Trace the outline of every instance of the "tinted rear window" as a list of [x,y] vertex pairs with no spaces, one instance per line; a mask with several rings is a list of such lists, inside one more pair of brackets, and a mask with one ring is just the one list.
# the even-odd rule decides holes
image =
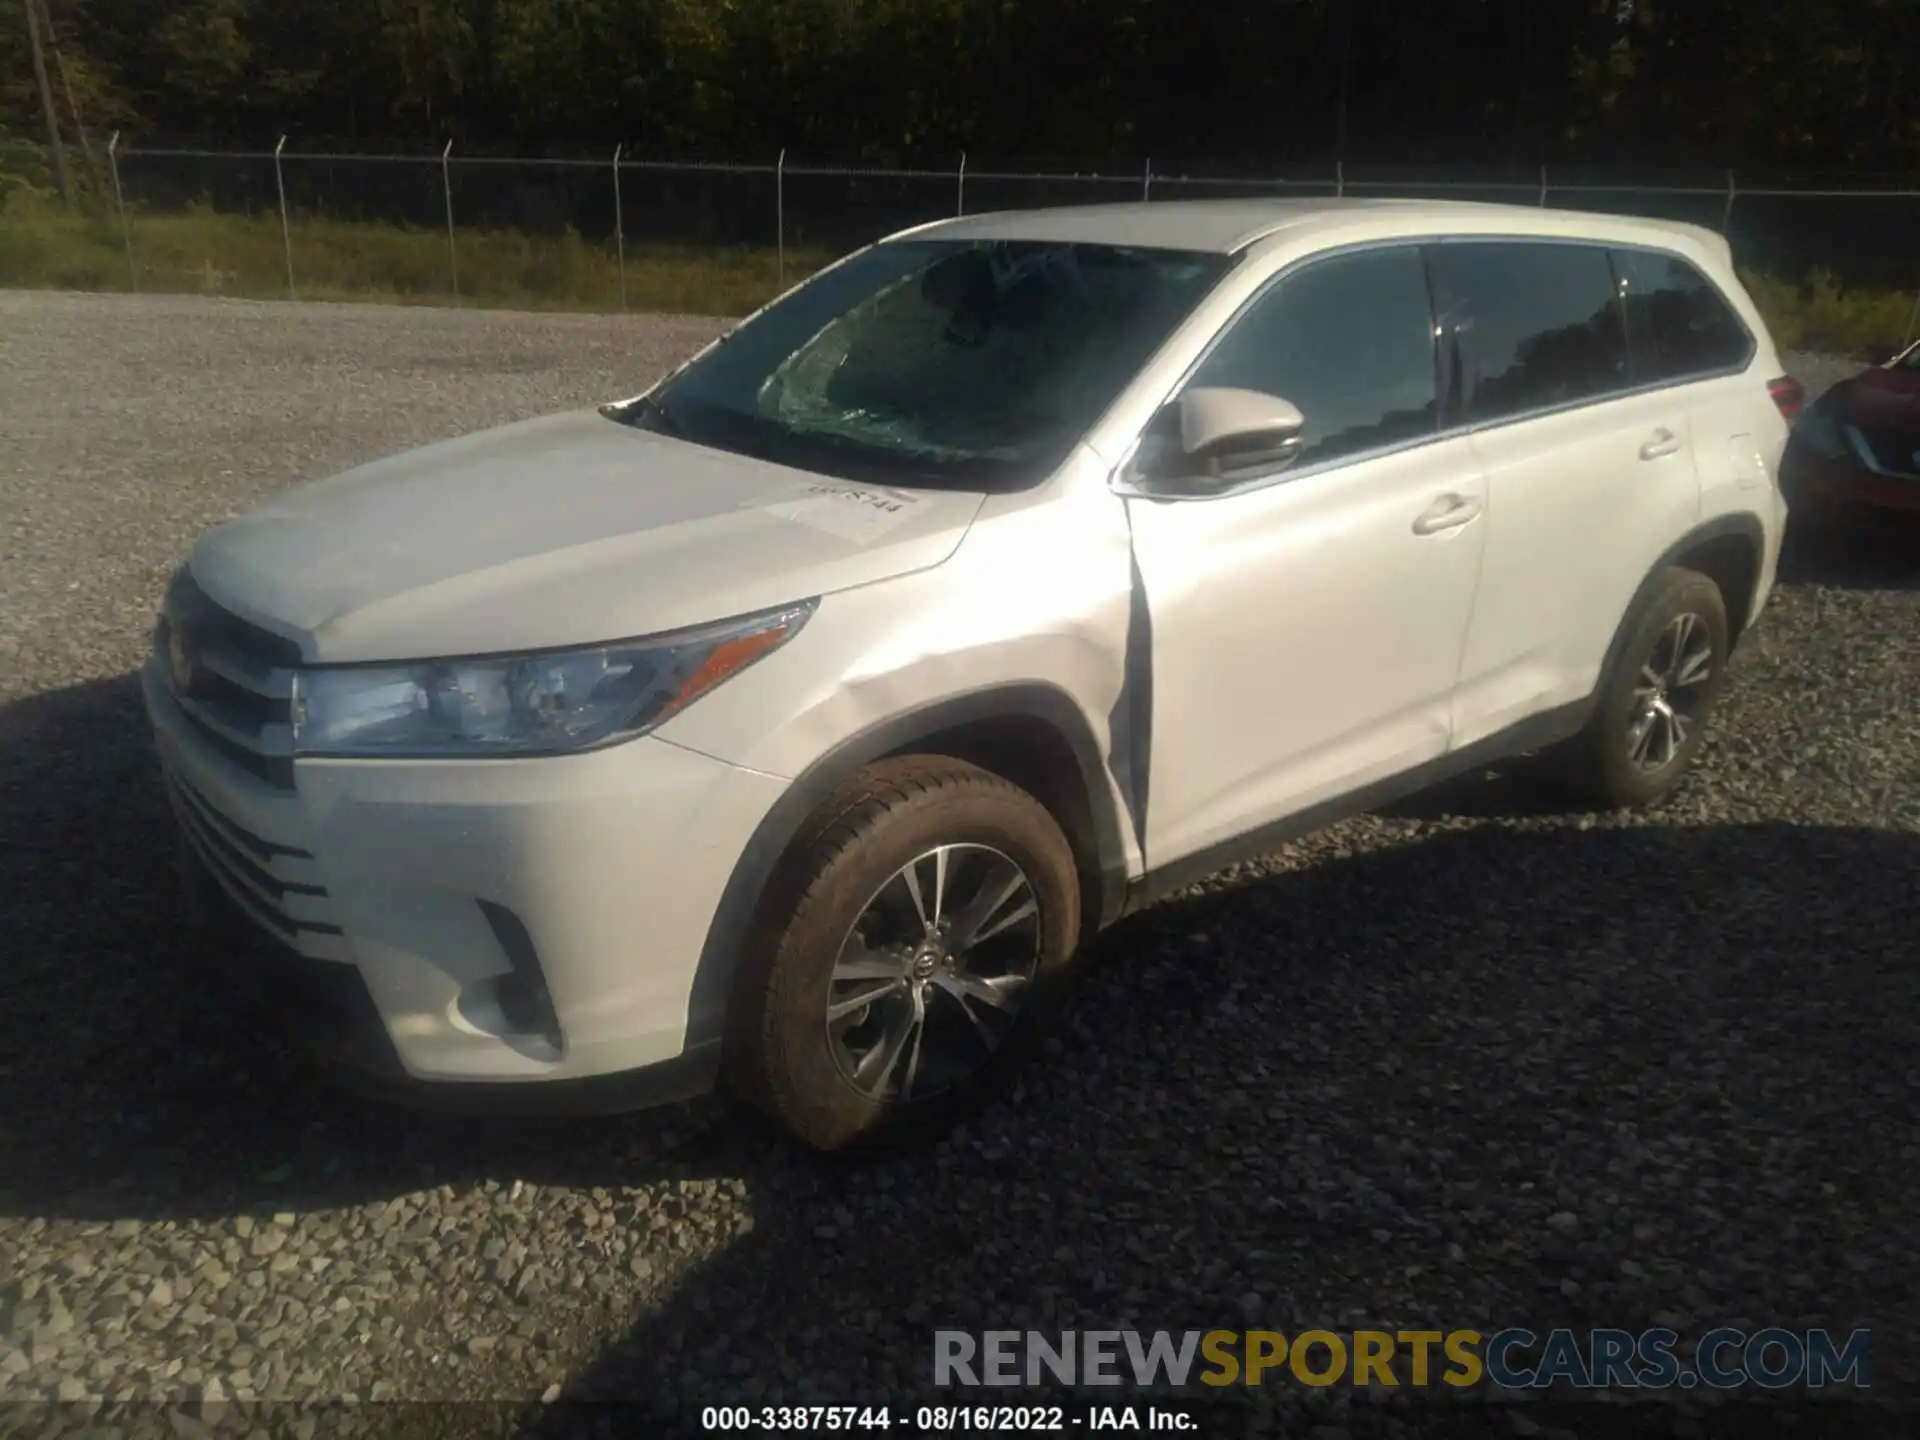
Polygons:
[[1654,252],[1620,249],[1612,254],[1621,281],[1636,381],[1643,384],[1742,368],[1751,354],[1752,338],[1719,292],[1694,267],[1679,258]]
[[1460,418],[1477,424],[1602,396],[1630,385],[1625,335],[1607,250],[1596,246],[1516,242],[1469,242],[1438,245],[1430,253],[1442,311],[1460,318]]

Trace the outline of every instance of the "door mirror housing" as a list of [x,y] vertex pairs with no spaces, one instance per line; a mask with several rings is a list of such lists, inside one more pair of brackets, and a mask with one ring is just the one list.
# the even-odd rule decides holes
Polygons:
[[1259,463],[1267,457],[1296,458],[1306,418],[1294,404],[1282,398],[1251,390],[1221,387],[1201,387],[1187,391],[1178,402],[1183,451],[1192,459],[1204,463],[1219,462],[1237,466]]
[[1301,450],[1305,417],[1297,407],[1283,398],[1257,391],[1224,387],[1198,387],[1185,392],[1162,411],[1144,439],[1134,467],[1139,478],[1162,488],[1188,488],[1202,492],[1219,490],[1239,481],[1269,474],[1294,462]]

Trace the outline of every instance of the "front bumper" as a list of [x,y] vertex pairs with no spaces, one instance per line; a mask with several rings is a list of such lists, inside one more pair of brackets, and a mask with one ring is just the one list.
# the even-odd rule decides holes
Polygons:
[[279,1002],[297,1037],[363,1083],[467,1108],[609,1110],[689,1095],[712,1084],[722,1016],[695,1008],[695,978],[711,924],[736,861],[787,783],[650,737],[579,756],[513,761],[299,761],[291,791],[263,782],[208,745],[182,715],[153,663],[141,679],[199,908],[215,917],[220,948],[249,988]]
[[1877,509],[1920,512],[1920,477],[1903,477],[1879,474],[1847,458],[1828,458],[1790,446],[1781,467],[1781,487],[1794,508],[1815,513],[1839,509]]
[[711,1090],[719,1075],[720,1047],[717,1041],[689,1045],[678,1057],[610,1074],[537,1083],[469,1081],[450,1083],[415,1077],[403,1064],[358,966],[310,957],[261,930],[182,833],[179,843],[180,866],[189,912],[209,944],[203,958],[235,992],[251,1002],[257,1013],[346,1089],[373,1098],[429,1110],[499,1116],[575,1116],[621,1113],[691,1098]]

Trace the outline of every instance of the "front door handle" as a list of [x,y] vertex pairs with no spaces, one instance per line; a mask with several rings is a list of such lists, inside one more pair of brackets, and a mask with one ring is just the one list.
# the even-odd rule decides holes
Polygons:
[[1680,451],[1682,443],[1679,437],[1666,428],[1659,428],[1639,449],[1639,458],[1644,461],[1650,461],[1674,455]]
[[1482,502],[1477,498],[1450,493],[1439,497],[1414,520],[1412,528],[1416,535],[1425,536],[1460,527],[1470,522],[1481,512]]

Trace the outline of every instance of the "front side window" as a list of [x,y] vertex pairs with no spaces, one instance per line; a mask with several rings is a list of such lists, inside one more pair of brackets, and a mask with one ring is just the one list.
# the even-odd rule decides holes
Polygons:
[[1290,400],[1306,418],[1298,464],[1303,466],[1390,446],[1436,432],[1437,416],[1433,331],[1426,279],[1418,248],[1406,246],[1354,252],[1317,261],[1287,276],[1243,311],[1197,368],[1187,387],[1245,388]]
[[1604,248],[1572,244],[1480,241],[1436,245],[1432,250],[1436,287],[1458,317],[1459,350],[1463,364],[1458,418],[1475,425],[1604,396],[1630,387],[1626,342],[1611,264]]
[[1752,339],[1722,296],[1694,267],[1677,257],[1654,252],[1621,249],[1613,252],[1627,313],[1627,323],[1637,379],[1643,383],[1712,374],[1742,367],[1751,353]]
[[991,487],[1033,480],[1055,468],[1174,329],[1231,266],[1226,255],[1075,243],[906,240],[878,245],[823,274],[773,306],[618,418],[702,444],[829,474],[897,483]]

